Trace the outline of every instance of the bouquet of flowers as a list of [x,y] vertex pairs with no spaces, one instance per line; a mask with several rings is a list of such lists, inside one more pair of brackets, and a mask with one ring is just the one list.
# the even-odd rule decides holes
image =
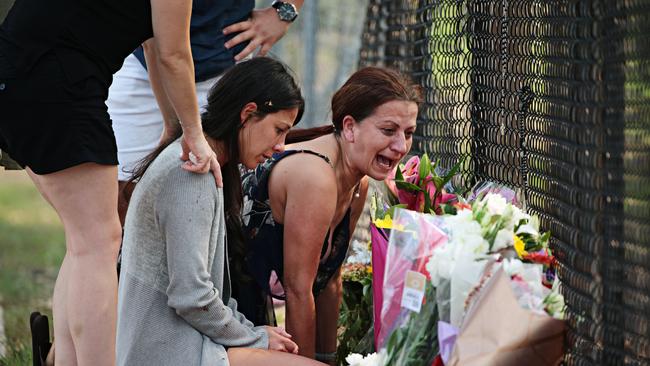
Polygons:
[[387,349],[378,354],[373,354],[365,357],[355,354],[348,356],[345,360],[352,365],[413,365],[424,360],[432,360],[437,354],[437,349],[430,347],[437,344],[436,333],[428,331],[436,323],[435,312],[435,291],[427,277],[426,264],[434,249],[445,242],[447,236],[438,228],[436,216],[417,213],[413,211],[400,209],[395,211],[396,216],[393,222],[386,260],[387,265],[383,290],[383,304],[378,304],[381,311],[380,321],[375,323],[375,328],[381,327],[378,346]]
[[[375,270],[373,274],[373,304],[383,304],[383,285],[388,243],[390,232],[393,227],[393,218],[397,208],[437,215],[447,212],[455,212],[456,208],[463,205],[459,200],[460,196],[447,192],[452,191],[449,183],[461,166],[462,161],[458,163],[448,171],[444,172],[439,166],[439,162],[431,162],[426,153],[422,157],[412,156],[406,163],[397,167],[393,176],[388,178],[385,182],[388,189],[388,196],[386,200],[378,194],[373,195],[371,203],[371,220],[372,265]],[[379,337],[381,332],[382,322],[380,322],[381,312],[381,306],[377,305],[374,309],[374,324],[375,346],[378,346]]]
[[370,249],[368,244],[353,240],[348,257],[341,270],[343,293],[338,323],[338,329],[337,364],[344,364],[345,357],[352,352],[365,353],[371,352],[374,348],[373,344],[372,323],[372,267],[370,263]]
[[[373,256],[373,292],[381,292],[381,313],[375,316],[376,345],[380,353],[366,357],[352,355],[348,357],[349,364],[424,365],[440,364],[457,365],[514,365],[523,363],[553,364],[561,358],[564,325],[562,321],[564,305],[555,273],[556,263],[548,246],[550,234],[539,232],[539,220],[516,207],[516,196],[512,190],[490,183],[477,186],[467,197],[446,193],[443,189],[459,165],[442,177],[438,176],[425,155],[422,159],[412,159],[397,172],[394,187],[399,202],[394,205],[381,204],[377,198],[374,203]],[[380,271],[375,256],[375,236],[387,237],[385,229],[390,229],[389,244],[384,250],[385,269],[379,287],[376,274]],[[498,324],[511,324],[506,334]],[[422,168],[423,161],[430,168]]]
[[[555,275],[556,263],[548,247],[549,233],[540,234],[538,220],[522,211],[499,194],[489,193],[473,203],[471,209],[458,210],[458,215],[445,217],[445,230],[450,237],[446,244],[437,248],[427,265],[432,284],[437,289],[438,319],[447,323],[445,329],[450,330],[440,337],[452,345],[440,354],[444,364],[467,364],[468,353],[477,356],[472,350],[480,349],[491,356],[476,364],[489,365],[497,349],[505,342],[510,346],[516,345],[518,350],[533,348],[537,346],[534,335],[543,334],[548,349],[543,354],[557,362],[562,355],[563,321],[553,319],[563,319],[564,302],[559,292],[559,282]],[[505,324],[514,320],[514,324],[522,324],[527,327],[515,342],[500,332],[504,327],[486,327],[486,323]],[[501,270],[509,287],[497,297],[494,282],[501,279],[492,275]],[[502,365],[515,365],[519,362],[531,362],[540,353],[531,353],[508,362],[503,360],[496,363]],[[539,316],[541,327],[551,331],[536,332],[529,318],[530,313]],[[477,316],[485,308],[494,309],[494,305],[501,311]],[[491,329],[492,333],[481,331],[479,338],[470,336],[477,329]],[[470,346],[452,348],[455,343],[466,344],[468,337],[473,339]],[[451,349],[457,353],[456,358],[451,360]],[[509,335],[516,333],[514,328],[508,328]],[[478,343],[494,347],[476,347]],[[526,340],[527,331],[534,338]]]

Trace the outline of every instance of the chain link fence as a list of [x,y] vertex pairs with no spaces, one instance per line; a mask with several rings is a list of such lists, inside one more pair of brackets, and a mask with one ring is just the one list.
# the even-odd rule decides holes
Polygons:
[[469,185],[483,181],[496,181],[515,187],[529,212],[539,215],[543,229],[552,231],[552,245],[560,264],[560,275],[567,304],[567,351],[564,362],[568,365],[650,365],[650,41],[650,0],[370,0],[362,40],[359,65],[384,65],[402,70],[423,86],[425,93],[412,153],[429,153],[448,167],[466,157],[459,184]]

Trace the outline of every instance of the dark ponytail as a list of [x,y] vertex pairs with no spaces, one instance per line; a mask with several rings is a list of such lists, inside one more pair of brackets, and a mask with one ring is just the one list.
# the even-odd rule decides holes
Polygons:
[[298,143],[300,142],[312,140],[321,136],[327,135],[335,132],[335,129],[333,125],[326,125],[322,126],[304,129],[291,129],[288,133],[286,137],[285,143],[288,144]]

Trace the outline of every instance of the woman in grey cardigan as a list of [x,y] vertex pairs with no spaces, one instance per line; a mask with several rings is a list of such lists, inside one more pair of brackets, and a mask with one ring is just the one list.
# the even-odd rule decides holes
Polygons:
[[297,346],[283,329],[272,327],[256,327],[237,311],[237,303],[231,296],[230,272],[240,273],[238,266],[229,267],[228,257],[241,250],[242,240],[240,216],[242,197],[238,163],[252,169],[275,152],[283,151],[286,132],[301,118],[304,102],[297,84],[282,64],[269,58],[255,58],[232,67],[211,90],[205,112],[201,115],[204,133],[211,147],[217,154],[224,180],[224,188],[218,188],[211,176],[193,174],[182,169],[177,163],[182,149],[179,140],[172,139],[148,156],[133,177],[139,182],[133,194],[126,219],[121,274],[118,298],[117,365],[258,365],[319,364],[312,360],[292,354],[298,352]]

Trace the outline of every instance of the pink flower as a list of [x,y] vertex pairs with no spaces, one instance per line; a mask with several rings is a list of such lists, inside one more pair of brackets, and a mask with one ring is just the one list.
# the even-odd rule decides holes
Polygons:
[[417,176],[419,172],[419,168],[420,160],[419,156],[413,156],[406,162],[404,167],[402,170],[402,172],[405,178],[408,176],[416,175]]
[[431,175],[429,175],[421,182],[420,171],[420,165],[421,161],[419,156],[414,156],[409,159],[401,170],[404,181],[416,185],[421,188],[424,192],[418,192],[405,189],[398,189],[395,182],[396,168],[385,182],[388,188],[393,195],[398,198],[399,203],[407,205],[407,209],[419,212],[423,212],[425,208],[425,194],[427,194],[432,208],[436,209],[437,213],[440,213],[439,204],[448,203],[456,199],[456,195],[443,192],[436,198],[436,188]]
[[423,212],[425,207],[425,194],[427,194],[432,208],[436,208],[440,206],[440,204],[446,204],[456,199],[456,195],[443,192],[437,197],[436,196],[437,191],[434,183],[432,177],[428,176],[425,180],[424,187],[425,192],[413,192],[401,190],[398,191],[398,196],[400,203],[408,205],[407,209],[419,212]]
[[[399,189],[397,193],[397,198],[398,196],[399,203],[407,205],[407,209],[410,210],[418,211],[417,206],[418,208],[418,198],[423,196],[421,192],[415,192],[403,190]],[[420,209],[419,212],[423,212]]]
[[[418,156],[414,156],[409,159],[401,170],[403,177],[406,182],[418,185],[419,173],[419,167],[420,159]],[[385,183],[392,194],[399,199],[400,203],[405,203],[410,201],[411,199],[406,196],[403,197],[405,201],[403,201],[399,193],[403,190],[398,190],[396,186],[395,180],[396,174],[396,170],[399,169],[399,165],[397,165],[385,180]],[[405,194],[412,193],[415,195],[415,192],[404,192]]]

